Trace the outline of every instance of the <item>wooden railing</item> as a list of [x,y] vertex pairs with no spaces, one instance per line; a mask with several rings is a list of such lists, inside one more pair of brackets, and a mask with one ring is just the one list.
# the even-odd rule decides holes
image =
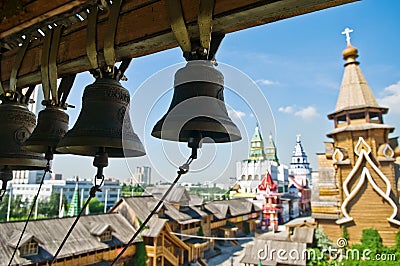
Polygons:
[[163,250],[164,256],[171,264],[175,265],[179,265],[179,258],[174,255],[173,253],[168,250],[169,249],[164,248]]
[[154,246],[150,246],[146,245],[146,251],[149,257],[153,257],[155,258],[161,255],[163,255],[171,264],[175,265],[179,265],[179,258],[172,253],[171,251],[166,248],[162,246],[158,246],[155,248]]
[[199,231],[199,227],[194,227],[196,228],[192,228],[186,229],[181,231],[181,234],[193,235],[197,235],[198,231]]
[[222,220],[220,221],[219,221],[211,223],[211,229],[213,229],[221,227],[225,225],[226,225],[227,220],[226,222],[226,220]]

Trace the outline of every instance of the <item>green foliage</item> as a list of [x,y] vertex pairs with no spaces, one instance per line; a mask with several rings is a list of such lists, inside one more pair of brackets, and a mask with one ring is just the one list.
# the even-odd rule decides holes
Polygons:
[[[400,265],[400,250],[397,249],[397,241],[396,246],[389,248],[382,245],[382,240],[377,230],[371,228],[369,229],[364,229],[362,233],[361,244],[355,244],[343,251],[343,260],[341,261],[330,258],[326,253],[322,253],[323,248],[328,248],[327,242],[327,238],[321,230],[316,230],[315,235],[318,247],[312,249],[316,255],[307,260],[307,265],[340,265],[353,266],[357,265],[364,266],[387,265],[389,266]],[[359,258],[358,256],[352,256],[350,252],[346,258],[346,250],[351,249],[351,253],[358,249]],[[343,237],[346,238],[346,232],[343,227]],[[396,236],[397,238],[400,234],[399,232]],[[363,258],[363,254],[368,257]]]
[[382,248],[382,240],[377,230],[372,228],[368,228],[370,229],[363,229],[362,234],[361,242],[363,247],[368,248],[374,250],[378,250]]
[[317,247],[321,249],[327,249],[333,246],[333,242],[326,236],[322,228],[323,227],[320,227],[316,228],[314,235],[315,242]]
[[[37,203],[37,218],[45,218],[58,217],[59,213],[60,193],[56,193],[52,194],[48,200],[39,200]],[[27,200],[23,201],[21,195],[12,198],[10,204],[10,220],[13,221],[26,220],[29,214],[30,209],[34,203],[34,200],[29,204]],[[0,221],[6,221],[8,204],[8,194],[3,199],[3,201],[0,205]],[[66,208],[67,200],[64,194],[63,199],[64,206]],[[34,219],[35,208],[31,218]]]
[[138,266],[146,266],[147,259],[148,259],[146,250],[144,242],[140,242],[136,244],[136,252],[133,259],[133,265]]
[[[38,203],[38,215],[40,215],[49,218],[54,217],[58,217],[59,213],[60,201],[60,193],[54,193],[46,200],[40,200]],[[62,204],[60,205],[64,204],[64,208],[65,208],[67,201],[66,197],[67,196],[63,195]]]
[[398,252],[399,251],[400,253],[400,230],[396,233],[395,240],[395,244],[396,242],[395,246]]
[[197,233],[197,236],[204,236],[203,227],[200,225],[199,229]]
[[348,233],[347,226],[345,225],[343,225],[342,230],[343,228],[343,233],[342,237],[347,240],[350,240],[350,237]]
[[89,211],[91,214],[102,213],[104,212],[104,203],[99,201],[98,198],[93,198],[89,203]]
[[1,203],[0,204],[0,221],[6,221],[7,213],[8,202],[9,198],[8,194],[5,194],[3,198]]
[[231,227],[236,227],[236,224],[234,222],[228,221],[227,220],[226,226]]

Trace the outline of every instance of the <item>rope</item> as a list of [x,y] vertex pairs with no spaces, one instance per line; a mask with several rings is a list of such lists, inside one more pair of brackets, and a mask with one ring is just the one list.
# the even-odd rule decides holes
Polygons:
[[151,218],[157,211],[164,201],[172,189],[176,184],[179,180],[182,175],[187,173],[189,170],[189,166],[193,160],[192,156],[190,156],[186,163],[179,167],[178,175],[177,176],[166,192],[158,202],[151,212],[136,231],[129,241],[125,245],[123,249],[113,261],[111,264],[111,266],[115,264],[121,257],[135,239],[144,228]]
[[50,160],[47,160],[47,164],[43,175],[37,192],[36,195],[33,200],[33,204],[32,205],[27,219],[24,225],[24,227],[18,241],[16,246],[13,251],[13,253],[10,260],[8,264],[8,266],[10,266],[15,256],[17,250],[19,246],[23,236],[25,232],[29,221],[31,216],[40,192],[46,175],[46,173],[51,173],[50,166]]
[[53,258],[49,265],[51,266],[55,261],[57,257],[62,249],[68,238],[72,232],[77,223],[91,200],[96,197],[96,193],[97,191],[101,191],[100,188],[104,181],[104,176],[102,176],[102,180],[100,184],[98,186],[96,183],[97,175],[95,178],[95,185],[91,188],[89,197],[86,201],[80,212],[71,226],[64,238],[60,246],[53,257]]

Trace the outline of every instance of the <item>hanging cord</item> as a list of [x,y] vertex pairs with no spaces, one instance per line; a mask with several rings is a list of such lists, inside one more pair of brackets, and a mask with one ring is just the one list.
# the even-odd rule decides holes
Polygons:
[[[87,207],[91,200],[96,197],[96,192],[101,192],[101,191],[100,187],[103,185],[104,181],[103,168],[107,166],[108,164],[108,154],[103,150],[105,149],[100,149],[98,153],[96,153],[94,160],[93,165],[97,167],[97,173],[95,177],[94,185],[90,190],[90,195],[83,206],[78,215],[65,236],[60,246],[53,257],[53,258],[49,265],[51,266],[55,261],[56,259],[74,228]],[[96,184],[99,178],[101,180],[100,184]]]
[[10,266],[12,262],[19,247],[19,245],[26,230],[26,229],[34,208],[38,199],[45,177],[47,173],[51,173],[50,161],[53,160],[53,154],[50,149],[49,151],[45,153],[45,158],[47,161],[46,167],[43,175],[37,192],[35,197],[34,197],[30,211],[27,219],[24,225],[24,227],[22,231],[18,241],[13,251],[13,253],[10,260],[8,264],[8,266]]
[[158,202],[151,212],[136,231],[132,237],[124,247],[124,248],[113,261],[111,264],[111,266],[115,264],[121,257],[135,239],[139,234],[145,227],[146,225],[150,220],[152,216],[156,213],[159,208],[163,203],[165,199],[176,184],[179,180],[182,175],[187,173],[189,170],[189,165],[192,163],[193,159],[197,159],[197,155],[192,154],[188,159],[183,165],[179,167],[178,174],[177,176],[166,192]]

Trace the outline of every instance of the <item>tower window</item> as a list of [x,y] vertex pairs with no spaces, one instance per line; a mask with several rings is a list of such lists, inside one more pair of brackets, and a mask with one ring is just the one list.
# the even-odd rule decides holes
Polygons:
[[365,117],[365,113],[363,112],[361,113],[353,113],[349,115],[349,116],[351,120],[360,119],[364,119]]
[[342,123],[346,122],[346,115],[342,115],[342,116],[337,117],[337,122],[338,124],[342,124]]

